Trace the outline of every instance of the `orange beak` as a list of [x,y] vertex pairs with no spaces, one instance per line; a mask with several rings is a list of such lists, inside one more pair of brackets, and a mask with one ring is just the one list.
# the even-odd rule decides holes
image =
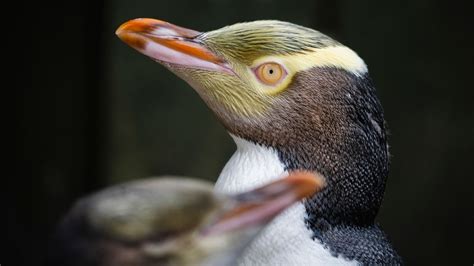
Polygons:
[[128,21],[120,26],[116,32],[119,38],[133,48],[159,62],[190,67],[225,72],[231,74],[233,73],[226,62],[214,53],[204,46],[198,37],[201,33],[196,31],[177,26],[160,20],[144,18]]
[[284,210],[293,204],[320,191],[325,186],[325,182],[322,176],[306,172],[293,172],[286,177],[273,182],[253,190],[232,196],[233,204],[230,208],[219,215],[209,225],[205,227],[202,233],[206,235],[211,234],[216,234],[242,228],[246,228],[257,225],[264,225]]

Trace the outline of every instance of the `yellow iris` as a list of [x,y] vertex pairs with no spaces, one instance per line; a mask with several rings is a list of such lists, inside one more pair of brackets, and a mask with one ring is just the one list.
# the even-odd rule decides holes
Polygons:
[[286,74],[286,72],[283,67],[279,64],[272,62],[268,63],[265,63],[257,67],[256,72],[255,72],[260,81],[267,85],[275,85],[279,83],[284,77]]

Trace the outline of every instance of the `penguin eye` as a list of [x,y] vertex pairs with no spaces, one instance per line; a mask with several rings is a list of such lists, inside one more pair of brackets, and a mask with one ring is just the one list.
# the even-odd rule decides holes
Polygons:
[[275,85],[279,83],[287,74],[286,70],[279,64],[274,62],[270,62],[268,63],[264,63],[260,65],[255,69],[255,73],[259,80],[263,83],[267,85]]

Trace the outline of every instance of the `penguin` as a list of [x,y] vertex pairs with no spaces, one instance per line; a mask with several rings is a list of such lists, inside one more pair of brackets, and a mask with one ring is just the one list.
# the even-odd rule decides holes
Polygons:
[[216,191],[231,193],[241,192],[282,177],[290,171],[302,170],[320,174],[325,177],[327,185],[322,191],[288,209],[268,225],[246,249],[239,260],[240,265],[306,265],[401,264],[402,260],[375,219],[381,204],[389,171],[389,154],[387,140],[387,129],[382,107],[364,61],[350,48],[316,30],[282,21],[267,20],[239,23],[207,32],[199,32],[154,19],[134,19],[123,24],[115,31],[119,38],[136,50],[156,61],[187,82],[200,96],[235,141],[237,149],[223,169],[215,185]]
[[171,176],[148,178],[111,186],[77,201],[59,225],[47,265],[76,266],[92,265],[96,266],[208,265],[235,265],[235,260],[245,247],[269,221],[286,208],[296,202],[319,191],[324,185],[324,178],[309,173],[299,172],[290,175],[253,190],[231,195],[214,192],[211,183],[195,179]]

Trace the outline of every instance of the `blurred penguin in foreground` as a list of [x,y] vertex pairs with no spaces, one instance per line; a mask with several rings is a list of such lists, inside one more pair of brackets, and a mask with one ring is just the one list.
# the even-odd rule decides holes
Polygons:
[[233,195],[222,195],[213,193],[213,184],[193,179],[171,177],[146,179],[118,185],[108,188],[78,201],[65,217],[59,226],[50,251],[48,265],[114,265],[118,266],[139,265],[233,265],[243,249],[258,233],[263,227],[282,211],[296,202],[319,191],[325,184],[322,177],[307,173],[297,172],[284,178],[251,191]]

